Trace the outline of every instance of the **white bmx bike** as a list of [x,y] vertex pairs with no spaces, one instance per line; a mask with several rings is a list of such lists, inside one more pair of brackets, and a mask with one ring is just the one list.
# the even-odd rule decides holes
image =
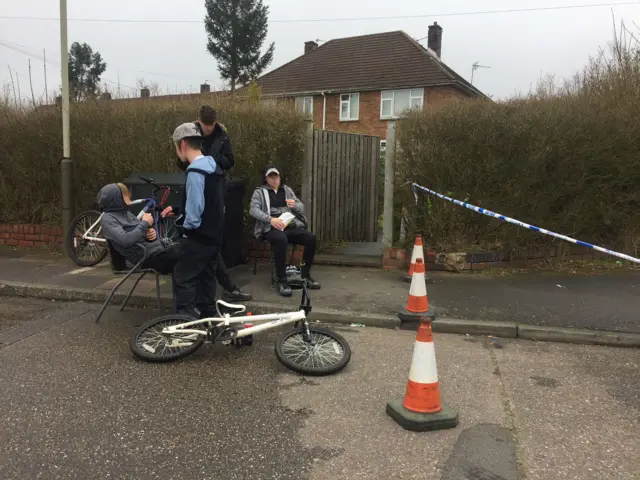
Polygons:
[[303,374],[319,376],[333,374],[343,369],[350,361],[351,351],[348,343],[342,336],[325,327],[309,325],[307,318],[311,310],[311,300],[306,285],[303,285],[301,302],[299,310],[294,312],[254,315],[249,314],[236,316],[246,311],[246,306],[230,304],[218,299],[216,306],[218,316],[198,319],[185,315],[173,314],[154,319],[141,326],[133,333],[130,346],[134,355],[140,359],[150,362],[171,362],[192,354],[206,342],[217,343],[239,347],[252,345],[254,334],[293,323],[293,329],[285,332],[276,342],[275,353],[280,362],[290,369]]

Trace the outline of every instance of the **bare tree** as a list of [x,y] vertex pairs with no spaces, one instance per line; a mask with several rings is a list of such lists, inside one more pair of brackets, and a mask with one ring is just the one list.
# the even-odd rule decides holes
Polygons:
[[162,90],[157,82],[150,81],[146,81],[143,77],[136,78],[136,84],[138,91],[144,88],[149,90],[151,96],[157,96],[162,94]]

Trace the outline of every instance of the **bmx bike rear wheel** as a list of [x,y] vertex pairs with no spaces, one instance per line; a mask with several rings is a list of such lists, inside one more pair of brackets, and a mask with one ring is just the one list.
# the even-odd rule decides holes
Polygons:
[[312,376],[320,376],[333,374],[343,369],[349,363],[351,356],[350,346],[342,336],[325,327],[309,326],[310,339],[306,339],[306,329],[302,327],[287,332],[276,341],[276,355],[280,362],[290,369],[299,373]]
[[[137,358],[149,362],[162,363],[174,361],[186,357],[194,352],[204,344],[205,336],[193,333],[183,333],[165,334],[161,331],[167,327],[174,326],[195,320],[191,316],[173,314],[157,318],[144,324],[135,331],[132,336],[130,346],[132,352]],[[203,325],[196,325],[193,329],[201,329]]]

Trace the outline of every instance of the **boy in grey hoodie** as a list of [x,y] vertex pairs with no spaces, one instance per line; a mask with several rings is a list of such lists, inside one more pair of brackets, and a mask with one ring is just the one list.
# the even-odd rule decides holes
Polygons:
[[[286,185],[281,185],[281,179],[279,170],[275,165],[271,164],[265,167],[262,172],[263,184],[255,189],[251,199],[250,214],[256,221],[254,231],[256,238],[268,241],[273,247],[279,294],[285,297],[291,296],[292,292],[286,277],[286,255],[289,243],[304,246],[303,259],[301,267],[303,277],[307,282],[307,287],[311,289],[320,289],[321,285],[311,277],[310,270],[315,256],[316,244],[316,235],[308,231],[302,216],[304,207],[291,188]],[[289,213],[297,215],[287,226],[279,217],[284,213]]]
[[122,184],[108,184],[101,189],[97,198],[99,209],[105,213],[101,219],[101,226],[105,236],[115,250],[131,263],[136,264],[142,257],[144,252],[138,245],[143,245],[146,251],[147,257],[142,266],[146,268],[152,268],[163,274],[171,273],[179,257],[179,252],[177,248],[167,249],[163,243],[157,238],[157,233],[153,227],[153,215],[146,213],[140,220],[128,210],[128,206],[131,202],[131,196],[126,186]]

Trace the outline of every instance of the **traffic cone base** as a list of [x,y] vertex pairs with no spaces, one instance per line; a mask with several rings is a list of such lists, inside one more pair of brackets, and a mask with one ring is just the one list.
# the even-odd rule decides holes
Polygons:
[[445,405],[441,405],[441,410],[435,413],[420,413],[409,410],[404,406],[404,398],[400,398],[388,402],[385,412],[403,428],[410,431],[419,432],[430,431],[454,428],[458,425],[458,413]]

